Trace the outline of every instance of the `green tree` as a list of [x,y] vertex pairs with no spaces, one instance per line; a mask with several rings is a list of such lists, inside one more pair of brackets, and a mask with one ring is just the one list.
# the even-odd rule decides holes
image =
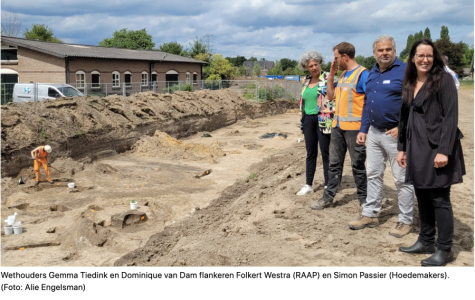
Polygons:
[[412,34],[408,36],[406,46],[404,50],[400,52],[399,58],[403,60],[407,58],[409,54],[411,48],[415,41],[415,37]]
[[282,58],[280,61],[281,67],[282,65],[282,70],[286,71],[288,68],[292,69],[296,67],[297,66],[297,62],[296,60],[292,60],[287,58]]
[[430,30],[427,26],[424,32],[424,38],[431,40],[431,35]]
[[233,78],[234,76],[234,70],[235,72],[233,65],[220,54],[216,54],[214,55],[213,55],[210,63],[208,71],[209,75],[207,78],[207,81],[212,80],[228,80]]
[[440,39],[446,38],[450,39],[449,35],[449,31],[447,26],[442,26],[441,28],[440,35]]
[[244,61],[248,60],[243,56],[237,56],[235,57],[226,57],[227,60],[236,67],[244,66],[243,65]]
[[375,56],[367,56],[369,57],[365,57],[363,64],[363,66],[369,70],[371,70],[377,62],[375,58],[373,57]]
[[112,38],[106,38],[99,42],[99,46],[107,47],[124,48],[128,49],[151,50],[155,47],[155,44],[152,40],[152,36],[148,34],[145,28],[140,30],[128,30],[125,28],[114,32]]
[[[322,64],[321,67],[322,71],[327,72],[329,72],[331,67],[331,63],[333,62],[330,61],[325,64]],[[356,58],[360,57],[358,55],[355,59],[356,61]],[[358,61],[357,62],[360,64]]]
[[62,43],[63,41],[56,37],[54,35],[53,31],[47,26],[43,24],[33,24],[31,30],[27,29],[25,29],[24,36],[26,39],[43,41],[54,42]]
[[186,51],[182,45],[175,41],[173,42],[163,43],[159,46],[158,50],[161,51],[172,54],[186,56]]
[[474,56],[474,47],[472,44],[472,46],[465,49],[465,52],[462,59],[464,68],[469,68],[471,64],[472,60]]
[[266,59],[264,58],[262,58],[258,61],[266,61]]
[[188,51],[188,55],[193,58],[199,54],[209,54],[213,53],[211,48],[206,42],[203,38],[199,38],[197,35],[196,38],[190,44],[190,48]]
[[260,63],[255,62],[254,64],[253,71],[254,75],[259,76],[261,75],[261,68],[259,64]]
[[276,60],[273,67],[272,68],[268,70],[267,74],[270,75],[283,75],[284,73],[281,62],[281,60]]
[[252,55],[249,59],[249,61],[257,61],[257,58],[253,57]]
[[446,55],[448,58],[448,64],[450,68],[454,71],[459,74],[463,74],[463,70],[464,64],[463,58],[465,53],[464,48],[464,43],[461,42],[457,43],[452,43],[448,37],[437,39],[434,43],[438,50],[442,55]]

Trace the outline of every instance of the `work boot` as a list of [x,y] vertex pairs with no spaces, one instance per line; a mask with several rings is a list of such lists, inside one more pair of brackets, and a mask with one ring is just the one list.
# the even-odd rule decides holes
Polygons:
[[401,238],[406,235],[412,230],[412,226],[398,221],[396,227],[389,232],[389,234],[398,238]]
[[313,203],[311,204],[311,208],[315,210],[323,210],[325,208],[332,206],[333,202],[332,200],[330,201],[326,200],[323,198],[317,201],[319,202]]
[[39,185],[39,181],[36,181],[34,185],[34,186],[38,186]]
[[373,228],[378,226],[379,225],[379,221],[377,217],[369,217],[361,215],[357,220],[349,222],[349,224],[348,224],[350,229],[358,230],[367,227]]
[[399,247],[399,251],[402,252],[412,254],[432,254],[435,252],[435,248],[433,244],[426,246],[419,241],[416,242],[416,243],[411,246],[407,247]]
[[306,185],[303,186],[301,190],[296,194],[298,195],[305,195],[310,194],[314,192],[312,186],[306,184]]
[[55,181],[52,180],[48,181],[48,183],[53,184],[54,182]]
[[454,258],[451,249],[446,250],[442,250],[438,249],[433,255],[421,261],[421,266],[444,266],[448,263],[452,262]]

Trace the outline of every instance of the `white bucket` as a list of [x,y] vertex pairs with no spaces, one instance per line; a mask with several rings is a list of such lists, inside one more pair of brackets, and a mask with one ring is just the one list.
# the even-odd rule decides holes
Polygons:
[[131,201],[130,206],[131,210],[136,210],[138,205],[138,203],[137,202],[133,203]]
[[9,235],[13,234],[13,227],[10,225],[6,225],[5,227],[4,225],[4,229],[5,235]]
[[22,228],[21,224],[17,226],[12,226],[14,234],[21,234],[22,232]]
[[13,225],[14,221],[14,219],[8,219],[4,221],[6,224],[7,225]]
[[74,189],[75,185],[75,184],[73,181],[72,183],[68,183],[68,188],[73,189]]

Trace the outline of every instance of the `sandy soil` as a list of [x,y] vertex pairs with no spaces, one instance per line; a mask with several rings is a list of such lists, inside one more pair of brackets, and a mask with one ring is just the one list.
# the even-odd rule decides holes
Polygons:
[[[317,166],[313,196],[295,196],[305,181],[305,145],[296,141],[301,138],[298,114],[294,111],[269,117],[243,120],[218,130],[203,132],[178,140],[160,131],[140,138],[128,152],[96,160],[92,163],[68,158],[57,158],[52,165],[64,173],[52,172],[56,185],[42,183],[38,189],[31,187],[33,182],[32,169],[23,169],[16,178],[2,177],[2,220],[17,210],[25,230],[24,234],[6,236],[2,233],[1,249],[3,266],[215,266],[419,266],[424,255],[406,255],[397,251],[397,247],[413,244],[419,230],[417,207],[415,213],[415,227],[412,233],[400,240],[387,234],[396,225],[398,211],[396,193],[389,166],[385,173],[384,199],[379,227],[355,231],[348,229],[347,223],[357,217],[360,211],[356,198],[356,190],[347,159],[341,186],[334,207],[321,211],[314,211],[308,206],[321,197],[323,177],[320,159]],[[452,186],[452,200],[455,219],[454,266],[474,266],[474,231],[473,158],[474,141],[473,106],[473,90],[460,90],[460,114],[459,126],[466,137],[462,141],[467,171],[463,184]],[[286,133],[288,138],[258,139],[261,135],[270,132]],[[138,202],[139,209],[131,212],[128,203],[132,198]],[[73,180],[78,187],[74,190],[67,190],[66,185]],[[20,175],[27,179],[27,185],[16,185]]]

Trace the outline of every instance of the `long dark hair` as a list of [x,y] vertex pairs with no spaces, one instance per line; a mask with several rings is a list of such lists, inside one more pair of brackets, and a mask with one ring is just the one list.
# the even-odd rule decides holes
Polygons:
[[417,77],[417,71],[416,66],[413,60],[416,52],[416,48],[420,45],[430,45],[433,49],[433,64],[427,75],[427,78],[425,84],[426,94],[426,98],[430,96],[434,93],[440,88],[442,76],[445,74],[444,64],[440,54],[436,47],[432,41],[427,39],[418,39],[413,45],[410,51],[408,59],[403,81],[403,99],[406,103],[410,104],[414,97],[414,90],[416,85]]

